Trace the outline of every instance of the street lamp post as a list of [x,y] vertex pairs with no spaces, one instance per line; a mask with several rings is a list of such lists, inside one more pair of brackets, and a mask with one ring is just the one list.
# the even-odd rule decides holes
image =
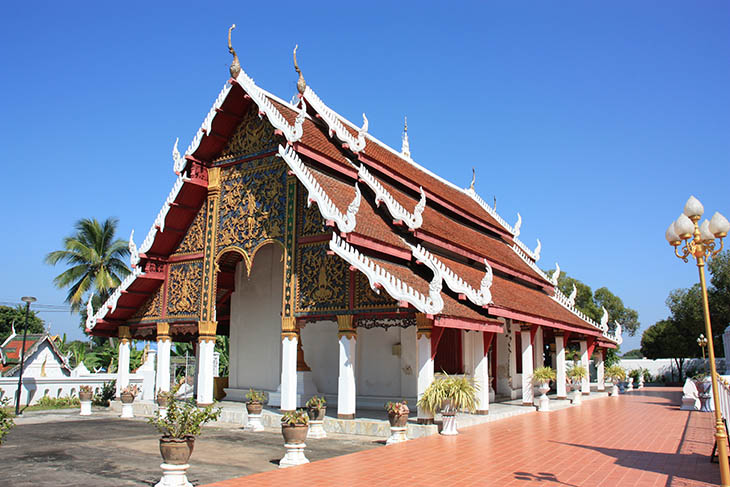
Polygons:
[[705,347],[706,347],[708,343],[708,339],[703,335],[705,334],[700,334],[700,335],[697,339],[698,346],[700,346],[702,350],[703,364],[706,369]]
[[[687,263],[689,255],[695,258],[699,273],[701,287],[705,327],[705,332],[708,337],[713,337],[710,320],[707,292],[704,269],[706,261],[720,252],[723,247],[723,239],[730,230],[730,222],[717,211],[709,222],[705,220],[700,224],[698,223],[704,211],[702,204],[692,195],[685,205],[684,210],[677,220],[670,225],[666,232],[665,236],[670,245],[674,247],[676,256]],[[723,424],[721,416],[718,388],[718,378],[716,368],[713,341],[708,340],[715,420],[715,436],[720,467],[721,483],[723,487],[730,487],[730,468],[728,462],[727,433]],[[715,239],[720,240],[717,248]],[[679,247],[684,243],[681,253]]]
[[21,352],[21,359],[17,392],[16,397],[16,403],[15,412],[16,416],[21,414],[19,410],[22,390],[22,382],[25,353],[25,348],[27,335],[29,312],[31,303],[36,301],[36,297],[25,296],[20,299],[26,303],[25,321],[24,325],[23,338]]

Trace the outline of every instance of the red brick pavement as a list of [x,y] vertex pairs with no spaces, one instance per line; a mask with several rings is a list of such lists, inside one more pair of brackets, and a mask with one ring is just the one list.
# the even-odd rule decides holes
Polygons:
[[581,406],[545,413],[528,414],[463,429],[457,437],[433,436],[320,461],[301,466],[267,472],[211,484],[216,487],[291,485],[299,487],[314,486],[428,486],[432,485],[489,486],[537,485],[542,486],[694,486],[719,485],[719,467],[708,460],[713,444],[712,413],[679,411],[681,392],[671,388],[646,388],[615,398],[600,398],[584,402]]

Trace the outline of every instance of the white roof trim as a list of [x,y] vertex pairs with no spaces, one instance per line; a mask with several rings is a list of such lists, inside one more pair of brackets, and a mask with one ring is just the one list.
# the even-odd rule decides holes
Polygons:
[[350,150],[357,153],[363,150],[367,144],[365,138],[368,128],[368,121],[363,113],[363,126],[355,129],[359,131],[357,138],[353,137],[341,121],[341,117],[324,103],[308,85],[304,92],[304,98],[308,100],[315,111],[321,116],[323,121],[327,124],[330,138],[336,133],[338,139],[347,145]]
[[344,216],[332,201],[321,186],[307,166],[302,162],[297,153],[291,146],[285,148],[280,145],[278,151],[279,156],[283,158],[291,170],[306,188],[308,192],[308,206],[310,206],[312,201],[316,202],[320,212],[325,219],[334,221],[342,233],[350,233],[356,226],[356,213],[358,212],[361,199],[361,193],[357,184],[355,184],[355,195]]
[[91,307],[91,296],[87,305],[87,313],[86,328],[90,330],[94,328],[97,322],[105,317],[109,312],[113,312],[116,308],[118,300],[121,296],[122,292],[128,288],[137,277],[144,274],[140,267],[135,267],[129,275],[127,275],[120,285],[115,290],[109,298],[95,314],[88,313],[88,311]]
[[415,246],[405,242],[411,249],[413,257],[420,261],[425,263],[430,261],[433,266],[437,267],[444,280],[451,290],[456,293],[463,294],[475,305],[485,307],[492,302],[491,286],[493,281],[493,274],[491,266],[485,258],[484,261],[486,267],[486,271],[485,275],[482,279],[479,290],[475,289],[434,255],[419,244]]
[[375,204],[379,207],[381,202],[384,202],[394,220],[401,220],[412,230],[419,229],[423,222],[422,214],[425,209],[426,203],[426,195],[422,188],[419,188],[421,196],[420,200],[415,207],[413,213],[408,212],[380,183],[366,168],[364,164],[357,166],[359,178],[375,193]]
[[421,312],[427,314],[437,314],[443,309],[444,303],[441,295],[442,283],[442,276],[438,268],[428,261],[424,262],[435,273],[429,285],[429,295],[425,296],[388,272],[342,239],[333,233],[329,246],[332,251],[361,272],[367,277],[371,287],[376,293],[380,293],[379,286],[383,287],[394,300],[408,302]]

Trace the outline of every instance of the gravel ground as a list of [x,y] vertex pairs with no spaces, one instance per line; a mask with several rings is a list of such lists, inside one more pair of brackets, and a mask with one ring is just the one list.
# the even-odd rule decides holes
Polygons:
[[[16,425],[0,448],[1,484],[16,487],[51,485],[60,487],[85,485],[106,486],[155,485],[161,476],[158,442],[159,433],[142,419],[122,420],[112,413],[96,409],[91,417],[80,417],[77,409],[72,410],[27,412],[16,420]],[[284,454],[283,439],[279,431],[247,432],[237,425],[205,427],[202,437],[197,438],[187,477],[195,486],[278,468],[278,461]],[[310,461],[314,461],[381,446],[384,442],[383,438],[334,434],[329,434],[328,438],[307,441],[306,455]]]

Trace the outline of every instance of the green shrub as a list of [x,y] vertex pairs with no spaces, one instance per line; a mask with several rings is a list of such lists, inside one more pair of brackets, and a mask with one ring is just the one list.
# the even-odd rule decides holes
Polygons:
[[8,433],[15,425],[8,398],[2,398],[0,401],[0,444],[2,444],[4,438]]
[[575,364],[567,370],[566,374],[568,378],[575,380],[582,380],[588,376],[587,368],[581,365]]
[[203,425],[210,421],[217,420],[221,413],[221,408],[214,408],[214,405],[210,405],[204,408],[198,408],[194,399],[186,400],[175,399],[174,395],[179,387],[179,386],[171,391],[172,397],[167,406],[167,412],[164,416],[160,415],[159,409],[156,410],[154,417],[148,418],[148,422],[156,427],[159,432],[166,438],[183,438],[191,436],[198,436],[201,432]]
[[306,403],[306,408],[320,409],[326,406],[326,399],[322,396],[312,396]]
[[78,397],[61,397],[55,398],[48,396],[44,396],[39,399],[37,403],[30,408],[33,409],[57,409],[75,407],[80,405],[80,401]]
[[433,414],[438,413],[443,408],[445,412],[454,412],[460,410],[474,411],[476,408],[476,394],[480,387],[475,383],[471,377],[461,376],[451,376],[445,373],[436,376],[433,381],[424,392],[419,400],[417,405]]
[[283,414],[281,421],[281,425],[287,425],[291,426],[296,425],[308,425],[309,421],[309,416],[303,409],[299,409],[295,411],[288,411]]
[[246,394],[245,396],[249,404],[254,403],[265,403],[266,399],[266,395],[263,391],[255,390],[251,388]]
[[95,394],[92,400],[92,404],[96,406],[108,407],[110,405],[110,401],[115,397],[116,393],[116,380],[112,380],[104,383],[100,392],[100,393]]
[[533,383],[537,384],[550,381],[556,379],[556,371],[550,367],[546,366],[537,368],[533,371],[532,378]]

